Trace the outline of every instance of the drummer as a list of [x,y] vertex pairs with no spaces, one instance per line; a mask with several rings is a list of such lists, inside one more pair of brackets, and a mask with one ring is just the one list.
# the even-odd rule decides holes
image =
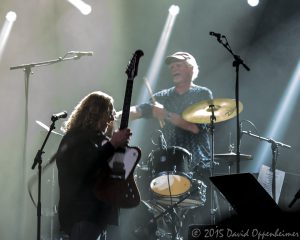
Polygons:
[[162,90],[154,94],[155,102],[146,103],[136,106],[130,108],[130,119],[142,118],[149,118],[151,117],[156,118],[165,124],[162,129],[166,142],[168,146],[178,146],[186,149],[192,154],[191,171],[198,169],[209,174],[210,156],[210,145],[208,127],[206,124],[197,124],[186,121],[180,116],[185,109],[193,104],[203,100],[212,99],[212,94],[211,90],[205,87],[197,85],[194,83],[198,76],[199,70],[198,64],[193,56],[186,52],[175,52],[173,55],[167,56],[165,61],[170,71],[174,86],[168,89]]

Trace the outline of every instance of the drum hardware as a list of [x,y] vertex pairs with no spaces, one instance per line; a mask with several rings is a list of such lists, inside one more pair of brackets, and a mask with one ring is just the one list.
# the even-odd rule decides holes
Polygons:
[[165,149],[167,149],[167,145],[163,132],[161,130],[157,130],[159,133],[158,144],[160,148],[161,149],[167,150]]
[[[237,158],[237,154],[233,152],[228,152],[230,153],[215,154],[214,156],[216,160],[225,161],[228,166],[228,174],[231,174],[231,168],[233,164],[234,163],[235,163]],[[240,154],[240,159],[241,161],[245,161],[252,160],[252,155],[242,154]]]
[[[153,226],[158,220],[167,216],[172,225],[171,233],[157,233],[157,235],[161,234],[163,235],[167,235],[167,234],[172,236],[172,240],[179,239],[181,239],[179,232],[182,222],[175,209],[180,208],[181,210],[181,203],[184,201],[194,193],[199,190],[197,185],[197,187],[195,187],[184,196],[183,196],[176,202],[166,207],[166,209],[160,208],[164,210],[162,212],[155,216],[150,219],[147,224],[141,225],[137,227],[134,231],[134,233],[138,236],[139,233],[144,233],[146,228],[147,230],[149,226]],[[160,206],[158,201],[154,200],[151,204],[147,203],[148,202],[143,201],[146,205],[148,207],[149,211],[153,211],[155,210],[153,206]]]
[[148,209],[148,211],[154,215],[149,219],[148,219],[146,223],[139,224],[133,231],[135,236],[139,239],[145,238],[148,239],[144,233],[149,232],[149,228],[153,233],[153,227],[156,228],[155,234],[157,237],[161,237],[170,236],[174,240],[179,238],[179,228],[181,227],[182,223],[174,208],[170,207],[166,209],[159,205],[153,202],[149,201],[142,201]]
[[[236,116],[243,110],[243,106],[241,102],[237,101],[234,99],[227,99],[222,98],[218,99],[210,99],[201,101],[196,103],[184,110],[182,116],[185,120],[190,122],[195,123],[209,124],[209,127],[211,135],[211,150],[210,173],[210,177],[214,176],[214,124],[220,122],[228,120]],[[210,204],[211,224],[215,226],[215,214],[217,210],[215,206],[214,200],[215,192],[213,184],[210,181]]]
[[137,167],[136,168],[141,170],[144,171],[148,171],[149,169],[148,165],[144,164],[137,164]]

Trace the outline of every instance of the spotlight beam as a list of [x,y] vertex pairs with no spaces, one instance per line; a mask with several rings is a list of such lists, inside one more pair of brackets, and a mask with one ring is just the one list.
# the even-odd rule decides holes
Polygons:
[[83,15],[87,15],[91,13],[92,9],[92,7],[83,1],[81,0],[66,0],[70,3],[80,11]]
[[[300,60],[299,60],[295,70],[286,89],[285,90],[279,103],[276,111],[274,114],[269,126],[271,126],[267,130],[265,135],[271,138],[275,139],[273,138],[279,139],[283,137],[286,131],[292,116],[293,111],[295,108],[300,91]],[[262,164],[266,162],[269,157],[267,154],[271,152],[269,147],[264,144],[258,148],[256,155],[259,160],[255,167],[254,171],[257,172]]]
[[[173,28],[175,21],[180,9],[177,5],[171,5],[169,9],[169,13],[168,15],[163,29],[158,43],[153,57],[149,68],[145,77],[149,82],[149,83],[152,87],[156,85],[157,83],[157,79],[160,72],[161,68],[164,58],[166,50]],[[147,91],[147,88],[143,88],[138,98],[138,102],[141,103],[149,100],[149,95]],[[138,129],[144,128],[141,122],[135,122],[135,123],[132,127],[132,128],[134,132],[138,132]]]

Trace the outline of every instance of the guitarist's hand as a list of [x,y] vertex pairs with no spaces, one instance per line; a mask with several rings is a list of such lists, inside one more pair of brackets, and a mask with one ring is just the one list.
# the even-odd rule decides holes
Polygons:
[[130,130],[131,129],[126,128],[124,129],[115,131],[112,136],[110,141],[112,145],[113,145],[115,149],[124,147],[129,144],[128,143],[132,134]]

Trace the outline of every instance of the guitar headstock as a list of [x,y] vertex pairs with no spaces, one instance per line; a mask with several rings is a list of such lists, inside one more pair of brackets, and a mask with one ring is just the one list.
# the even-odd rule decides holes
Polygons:
[[142,50],[136,50],[133,56],[128,65],[126,71],[126,75],[127,73],[128,79],[134,80],[133,79],[137,76],[138,70],[138,66],[140,58],[144,55],[144,54]]

